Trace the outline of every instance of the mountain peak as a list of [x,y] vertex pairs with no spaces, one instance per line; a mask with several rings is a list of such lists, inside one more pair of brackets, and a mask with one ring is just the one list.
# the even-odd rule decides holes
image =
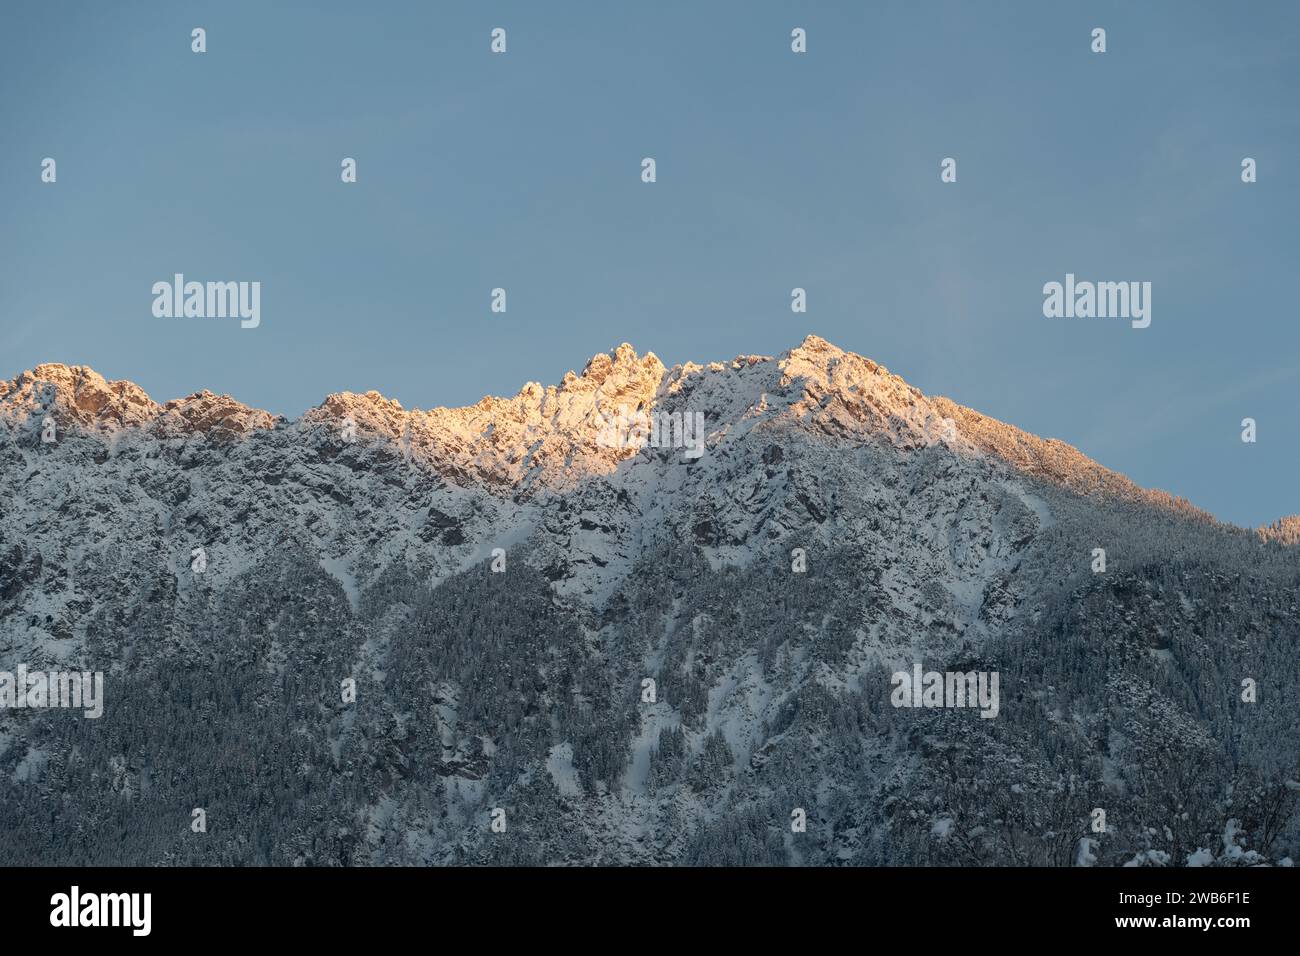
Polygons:
[[109,381],[89,366],[70,366],[59,363],[42,363],[7,382],[0,381],[0,407],[7,418],[50,415],[85,426],[140,426],[149,424],[161,408],[135,383],[123,380]]
[[146,429],[157,437],[183,437],[196,431],[211,432],[226,437],[273,426],[275,419],[269,413],[243,405],[231,397],[206,390],[159,405],[142,388],[129,380],[107,380],[90,366],[42,363],[6,382],[0,380],[0,419],[31,425],[51,416],[61,429],[73,425],[98,431],[125,428]]
[[641,381],[653,378],[657,384],[665,372],[665,366],[652,351],[640,357],[633,346],[625,342],[610,352],[597,353],[587,363],[580,377],[599,386],[612,377],[622,382]]
[[153,434],[163,438],[185,437],[196,432],[205,433],[219,440],[227,440],[261,430],[274,428],[277,418],[268,412],[246,406],[227,395],[218,395],[205,389],[188,397],[167,402],[154,423]]
[[796,350],[806,350],[810,352],[842,352],[843,350],[821,337],[813,333],[809,333],[805,337]]
[[[350,418],[360,439],[380,440],[460,483],[484,482],[497,488],[568,487],[590,476],[612,472],[638,449],[601,440],[610,422],[666,403],[672,410],[704,414],[710,445],[736,442],[759,423],[782,422],[850,442],[885,441],[903,450],[942,443],[959,455],[992,455],[1021,472],[1085,494],[1139,499],[1203,519],[1210,516],[1162,492],[1144,490],[1062,442],[1034,436],[940,397],[929,397],[877,363],[811,334],[778,358],[753,355],[705,365],[686,363],[668,371],[653,351],[640,354],[629,342],[592,356],[579,375],[569,371],[556,386],[528,382],[512,397],[487,396],[470,407],[410,411],[377,391],[334,393],[300,419],[304,425],[322,425],[335,433]],[[221,442],[276,427],[277,417],[206,390],[159,405],[131,381],[109,381],[89,367],[45,363],[0,384],[0,419],[32,431],[51,413],[63,429],[69,424],[97,431],[136,427],[157,438],[179,438],[202,432]]]

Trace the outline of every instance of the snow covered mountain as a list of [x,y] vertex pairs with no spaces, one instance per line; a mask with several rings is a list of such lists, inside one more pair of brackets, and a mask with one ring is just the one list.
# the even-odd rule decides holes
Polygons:
[[[812,336],[784,355],[671,368],[625,344],[558,383],[459,409],[407,410],[376,392],[336,394],[293,422],[205,391],[160,405],[130,382],[108,382],[89,368],[44,364],[0,386],[0,669],[104,671],[105,716],[86,720],[59,709],[0,710],[0,827],[23,835],[6,845],[3,862],[384,864],[769,862],[902,864],[1286,862],[1299,851],[1300,699],[1294,678],[1300,639],[1294,518],[1256,534],[1221,524],[1183,501],[1140,488],[1060,442],[1038,438],[916,389],[875,363]],[[918,662],[927,670],[999,673],[1001,702],[994,720],[967,709],[895,707],[891,677]],[[206,832],[191,828],[193,809],[206,810]]]

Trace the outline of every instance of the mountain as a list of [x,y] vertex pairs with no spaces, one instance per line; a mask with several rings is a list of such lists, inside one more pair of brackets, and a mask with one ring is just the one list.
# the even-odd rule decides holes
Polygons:
[[[624,344],[558,383],[458,409],[409,410],[376,392],[335,394],[293,422],[205,391],[160,405],[131,382],[107,381],[89,368],[44,364],[0,386],[0,670],[104,672],[104,714],[96,720],[62,708],[0,709],[0,811],[5,863],[384,865],[626,863],[1162,865],[1288,863],[1300,852],[1300,691],[1294,678],[1300,634],[1295,518],[1255,533],[1223,524],[1178,498],[1141,488],[1057,440],[1044,440],[917,389],[875,363],[812,336],[786,354],[670,368]],[[997,707],[898,706],[898,677],[923,672],[997,675]]]

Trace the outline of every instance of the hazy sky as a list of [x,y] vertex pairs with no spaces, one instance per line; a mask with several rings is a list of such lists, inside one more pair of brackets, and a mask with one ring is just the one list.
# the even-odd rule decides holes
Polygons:
[[[1296,312],[1300,178],[1300,3],[1275,3],[585,2],[515,3],[6,3],[0,13],[0,377],[49,361],[91,365],[110,378],[131,378],[162,402],[206,387],[293,416],[335,391],[377,389],[411,407],[464,404],[538,380],[547,384],[625,340],[672,363],[780,353],[813,332],[882,363],[914,384],[1036,433],[1064,440],[1142,484],[1185,496],[1223,518],[1251,526],[1300,510],[1300,335]],[[190,279],[261,281],[261,327],[244,331],[235,320],[155,319],[150,286],[178,271]],[[1089,280],[1152,282],[1152,326],[1137,331],[1121,320],[1044,318],[1042,286],[1070,272]],[[808,289],[808,314],[790,312],[792,287]],[[342,157],[358,160],[358,183],[340,182]],[[791,28],[807,29],[808,53],[790,52]],[[489,32],[507,29],[508,53],[492,55]],[[939,182],[942,158],[958,160],[957,183]],[[506,314],[489,311],[489,291],[507,288]],[[658,183],[640,182],[642,157],[656,158]],[[1107,53],[1090,52],[1090,31],[1107,29]],[[190,52],[194,26],[207,29],[207,53]],[[1257,444],[1240,441],[1245,416],[1258,420]],[[1259,182],[1242,184],[1240,162],[1256,159]],[[57,160],[57,183],[40,182],[42,158]]]

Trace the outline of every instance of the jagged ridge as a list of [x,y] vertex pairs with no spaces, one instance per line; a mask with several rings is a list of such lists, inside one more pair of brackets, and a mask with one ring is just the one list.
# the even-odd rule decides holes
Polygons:
[[[571,488],[588,476],[612,472],[633,451],[602,446],[596,432],[622,409],[650,412],[661,406],[705,411],[711,445],[747,431],[759,419],[787,418],[830,435],[857,440],[883,437],[904,447],[919,447],[944,438],[943,421],[950,420],[957,426],[946,442],[961,452],[992,455],[1018,471],[1082,494],[1140,501],[1199,520],[1214,520],[1209,514],[1163,491],[1143,489],[1060,440],[1040,438],[941,397],[929,398],[881,365],[812,335],[778,358],[750,354],[726,363],[677,365],[669,371],[651,351],[640,357],[629,343],[593,357],[579,375],[569,371],[557,386],[529,382],[512,398],[488,396],[470,407],[407,410],[378,391],[333,393],[294,423],[206,390],[159,405],[132,381],[109,381],[89,367],[43,364],[0,384],[0,420],[19,430],[36,431],[46,414],[53,414],[61,430],[72,426],[95,433],[134,428],[161,440],[203,435],[222,442],[285,424],[338,430],[350,419],[362,440],[383,440],[399,445],[404,455],[462,483],[482,482],[514,488]],[[1287,536],[1260,529],[1262,535],[1279,539]]]

